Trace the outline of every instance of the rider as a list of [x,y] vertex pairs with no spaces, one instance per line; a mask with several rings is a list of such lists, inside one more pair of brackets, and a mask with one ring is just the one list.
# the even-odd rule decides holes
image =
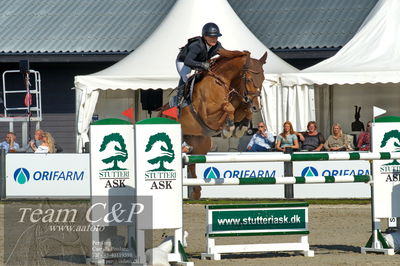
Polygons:
[[179,108],[183,97],[184,84],[188,81],[188,75],[192,69],[199,69],[208,70],[210,67],[208,60],[217,54],[217,52],[222,46],[220,42],[218,42],[218,37],[223,36],[220,32],[219,27],[214,23],[210,22],[205,24],[202,29],[202,36],[194,37],[188,40],[188,42],[185,46],[181,48],[176,60],[176,67],[180,77],[178,88],[177,97],[177,102]]

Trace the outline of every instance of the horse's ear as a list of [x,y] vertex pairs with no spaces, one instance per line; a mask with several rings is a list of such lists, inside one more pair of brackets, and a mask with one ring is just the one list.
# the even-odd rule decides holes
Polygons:
[[262,64],[265,64],[268,54],[267,50],[265,53],[259,60]]

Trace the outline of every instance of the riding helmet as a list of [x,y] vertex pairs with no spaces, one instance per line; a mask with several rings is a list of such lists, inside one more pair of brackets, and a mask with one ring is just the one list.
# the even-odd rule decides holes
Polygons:
[[214,23],[211,22],[204,25],[202,31],[202,36],[219,37],[223,35],[221,34],[218,26]]

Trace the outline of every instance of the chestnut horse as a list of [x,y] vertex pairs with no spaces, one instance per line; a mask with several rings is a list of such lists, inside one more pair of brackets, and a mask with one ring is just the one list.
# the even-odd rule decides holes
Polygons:
[[[182,109],[179,121],[182,127],[184,141],[193,147],[192,154],[206,154],[211,148],[211,136],[222,134],[223,137],[228,138],[232,136],[237,137],[241,137],[248,128],[249,124],[252,119],[252,112],[258,111],[259,107],[259,98],[264,78],[263,64],[265,64],[267,56],[267,52],[258,60],[250,57],[250,52],[246,51],[230,51],[222,49],[218,52],[219,57],[211,61],[212,69],[204,73],[202,80],[195,84],[192,97],[192,103]],[[201,194],[201,187],[193,187],[192,198],[199,199]],[[195,165],[190,165],[189,168],[192,178],[196,178],[195,169]]]

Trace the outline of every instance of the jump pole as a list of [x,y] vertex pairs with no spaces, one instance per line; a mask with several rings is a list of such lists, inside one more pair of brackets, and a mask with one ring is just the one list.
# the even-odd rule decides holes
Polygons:
[[227,185],[255,185],[290,184],[309,184],[332,183],[367,183],[371,181],[371,177],[368,175],[356,175],[352,176],[325,176],[303,177],[297,177],[257,178],[226,178],[204,179],[184,178],[182,182],[183,186],[204,186]]
[[285,162],[294,161],[321,161],[344,160],[381,160],[400,159],[400,153],[380,152],[333,152],[329,153],[307,154],[283,154],[279,153],[263,154],[251,154],[247,153],[231,155],[183,155],[183,160],[184,164],[201,163],[227,163],[250,162],[276,162],[281,161]]

